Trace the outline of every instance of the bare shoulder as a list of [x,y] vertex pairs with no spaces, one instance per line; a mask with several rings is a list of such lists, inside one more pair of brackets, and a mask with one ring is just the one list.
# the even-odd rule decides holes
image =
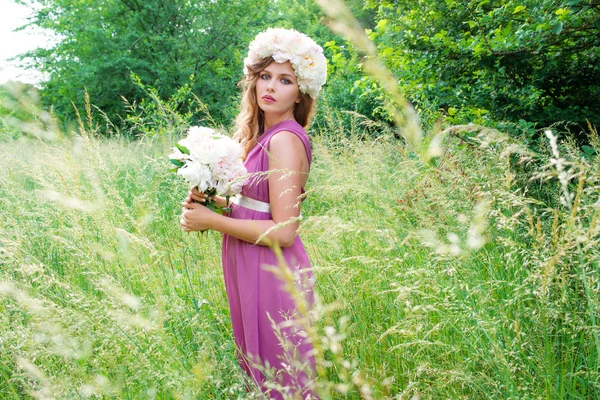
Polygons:
[[290,131],[282,130],[273,135],[270,141],[270,145],[275,146],[273,147],[286,146],[292,145],[299,146],[304,146],[301,140],[297,135]]
[[292,132],[285,130],[283,130],[273,135],[270,141],[269,146],[269,150],[273,155],[282,154],[297,153],[300,155],[305,154],[305,149],[301,139],[297,135]]
[[283,130],[273,135],[270,141],[269,147],[269,151],[276,160],[280,162],[297,162],[304,166],[308,164],[306,150],[302,141],[297,135],[292,132],[285,130]]

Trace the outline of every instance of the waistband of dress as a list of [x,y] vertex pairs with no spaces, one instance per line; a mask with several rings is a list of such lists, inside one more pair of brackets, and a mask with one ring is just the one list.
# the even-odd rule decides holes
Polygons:
[[256,211],[270,213],[270,207],[269,203],[264,202],[257,200],[239,194],[231,198],[231,202],[239,206]]

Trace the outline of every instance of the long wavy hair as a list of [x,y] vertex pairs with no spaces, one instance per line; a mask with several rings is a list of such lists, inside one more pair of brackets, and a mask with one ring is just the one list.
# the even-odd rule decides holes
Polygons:
[[[264,113],[258,105],[256,90],[256,84],[259,78],[259,73],[274,61],[273,57],[268,57],[253,65],[247,67],[248,71],[248,77],[244,76],[237,86],[242,87],[242,96],[240,112],[236,118],[236,129],[233,137],[241,144],[243,155],[243,159],[245,160],[249,152],[257,142],[258,137],[264,132]],[[295,105],[294,112],[294,117],[297,122],[307,130],[314,113],[315,103],[314,99],[307,94],[300,92],[300,101]]]

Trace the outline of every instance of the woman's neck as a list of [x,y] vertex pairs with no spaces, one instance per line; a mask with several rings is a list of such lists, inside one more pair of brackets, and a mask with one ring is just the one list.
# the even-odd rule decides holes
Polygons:
[[295,120],[294,116],[293,111],[291,111],[284,114],[275,114],[277,115],[269,114],[264,114],[264,129],[265,131],[269,129],[271,127],[283,121],[288,120]]

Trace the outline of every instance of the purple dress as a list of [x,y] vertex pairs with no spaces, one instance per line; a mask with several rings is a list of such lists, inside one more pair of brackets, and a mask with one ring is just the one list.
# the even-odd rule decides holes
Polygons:
[[[309,379],[314,377],[314,361],[312,344],[297,327],[283,327],[277,335],[273,328],[273,323],[280,324],[296,311],[295,303],[284,289],[283,284],[272,272],[262,266],[279,266],[277,258],[271,248],[246,242],[224,234],[222,252],[224,277],[230,310],[233,331],[241,367],[260,385],[263,391],[280,385],[289,389],[280,390],[274,389],[268,393],[270,398],[283,398],[282,391],[296,398],[300,392],[303,398],[317,398],[306,386]],[[298,136],[304,145],[309,163],[312,158],[309,139],[303,127],[294,120],[286,120],[272,126],[259,137],[258,142],[247,155],[245,165],[249,173],[269,171],[269,156],[267,152],[271,138],[280,131],[289,131]],[[282,249],[288,267],[298,276],[297,286],[312,305],[314,280],[307,254],[298,235],[293,245]],[[246,197],[269,203],[269,182],[264,176],[251,179],[243,188],[242,193]],[[271,213],[253,210],[234,204],[230,216],[237,219],[256,220],[272,220]],[[286,338],[282,344],[281,336]]]

